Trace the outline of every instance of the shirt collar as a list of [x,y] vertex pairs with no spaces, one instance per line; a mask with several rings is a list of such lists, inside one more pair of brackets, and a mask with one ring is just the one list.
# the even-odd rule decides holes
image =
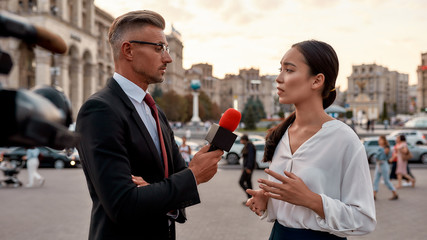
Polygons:
[[145,98],[146,92],[141,88],[137,85],[121,75],[116,72],[115,72],[113,76],[114,80],[118,83],[123,90],[128,96],[129,97],[133,99],[139,103],[142,103],[144,98]]

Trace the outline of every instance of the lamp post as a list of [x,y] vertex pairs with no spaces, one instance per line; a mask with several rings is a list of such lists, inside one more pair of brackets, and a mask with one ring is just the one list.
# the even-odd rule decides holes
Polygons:
[[193,125],[196,125],[201,122],[201,120],[199,116],[198,98],[199,94],[198,90],[200,89],[201,83],[200,85],[200,80],[191,80],[190,86],[193,91],[192,90],[193,98],[193,115],[191,119],[191,123],[192,121]]

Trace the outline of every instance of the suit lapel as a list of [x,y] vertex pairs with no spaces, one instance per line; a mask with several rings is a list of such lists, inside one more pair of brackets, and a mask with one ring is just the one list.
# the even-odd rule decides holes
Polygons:
[[148,144],[150,150],[155,158],[157,164],[160,169],[162,169],[164,175],[164,167],[161,159],[156,148],[152,138],[148,131],[146,127],[128,96],[126,94],[122,89],[118,83],[112,78],[111,78],[108,83],[108,87],[110,87],[122,100],[131,113],[132,116],[142,135],[145,139]]

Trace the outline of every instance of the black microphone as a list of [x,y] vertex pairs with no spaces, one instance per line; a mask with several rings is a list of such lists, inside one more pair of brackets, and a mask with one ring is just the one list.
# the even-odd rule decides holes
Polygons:
[[241,113],[234,109],[230,108],[224,113],[219,122],[219,125],[216,124],[212,124],[205,138],[211,145],[208,152],[220,149],[228,152],[231,148],[234,142],[237,137],[233,132],[237,127],[240,122],[241,117]]
[[9,36],[21,39],[26,42],[32,44],[36,44],[48,50],[53,52],[62,54],[67,51],[67,46],[64,40],[58,35],[51,32],[44,28],[30,24],[27,19],[21,17],[4,11],[0,11],[0,36],[8,37]]

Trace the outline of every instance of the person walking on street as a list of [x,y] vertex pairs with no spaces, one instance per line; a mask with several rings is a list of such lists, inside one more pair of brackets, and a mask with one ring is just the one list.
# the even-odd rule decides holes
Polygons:
[[409,175],[407,170],[408,166],[408,161],[403,158],[403,154],[406,154],[409,150],[406,141],[406,137],[403,135],[401,135],[396,137],[396,147],[397,151],[395,152],[397,157],[397,161],[396,172],[398,183],[396,187],[398,189],[402,187],[402,177],[404,177],[409,180],[412,184],[412,187],[415,187],[415,178]]
[[27,164],[27,169],[29,178],[28,185],[27,183],[26,187],[33,187],[36,179],[38,181],[38,185],[41,186],[44,184],[45,179],[39,174],[37,170],[39,166],[39,161],[38,156],[39,158],[40,151],[38,148],[34,147],[32,148],[28,148],[26,152],[26,155],[22,158],[27,161],[26,166]]
[[[255,147],[251,141],[249,141],[248,135],[244,134],[240,139],[240,142],[245,145],[244,146],[241,153],[242,153],[243,161],[243,168],[241,176],[239,182],[240,185],[247,195],[248,199],[252,197],[251,196],[250,194],[245,192],[248,189],[252,189],[252,183],[251,179],[253,170],[255,166],[256,152],[256,151]],[[244,201],[244,204],[246,204],[246,201]]]
[[392,152],[390,148],[389,144],[385,137],[386,136],[380,136],[378,141],[380,146],[376,155],[376,166],[374,174],[373,191],[374,189],[374,200],[376,200],[376,195],[378,191],[379,187],[379,184],[381,176],[383,177],[385,185],[392,191],[393,195],[390,199],[391,200],[396,200],[398,199],[398,195],[395,188],[391,182],[390,181],[389,176],[389,172],[390,168],[388,163],[388,159],[390,158]]

